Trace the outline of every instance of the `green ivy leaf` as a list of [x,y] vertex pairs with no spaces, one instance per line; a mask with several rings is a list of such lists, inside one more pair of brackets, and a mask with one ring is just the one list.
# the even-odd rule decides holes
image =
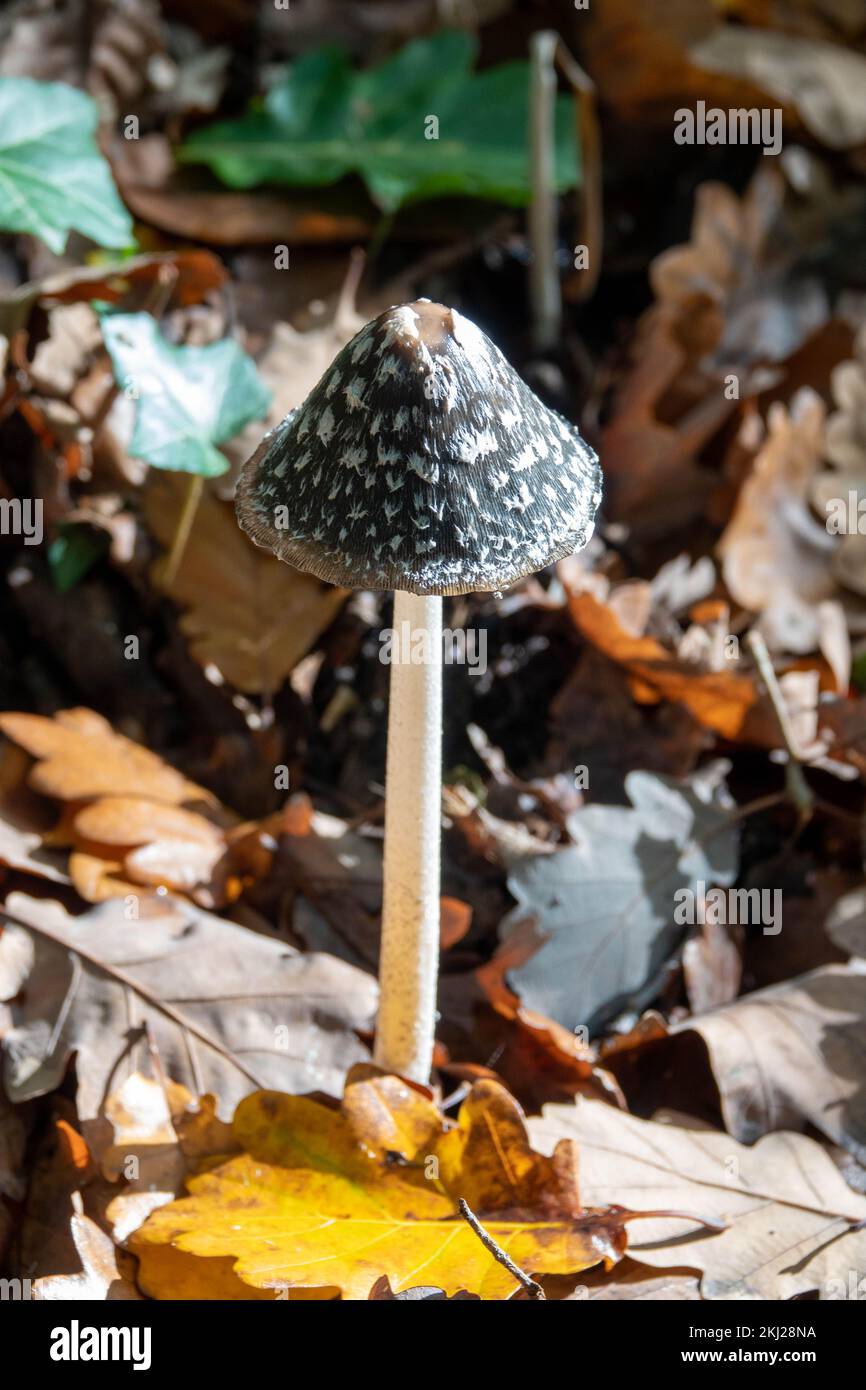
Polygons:
[[205,346],[173,347],[163,339],[153,318],[146,313],[105,315],[102,320],[103,337],[112,362],[115,379],[136,402],[136,420],[129,453],[155,467],[215,477],[225,472],[230,465],[215,445],[234,436],[245,424],[266,414],[272,396],[259,377],[253,360],[230,338]]
[[103,247],[127,247],[133,240],[133,224],[116,191],[109,166],[97,148],[94,137],[98,119],[97,106],[89,96],[65,84],[41,82],[26,78],[0,79],[0,230],[35,234],[57,255],[64,251],[69,231],[75,229]]
[[[526,62],[512,62],[475,74],[472,70],[477,44],[467,32],[446,31],[411,43],[381,65],[354,74],[342,49],[328,47],[306,54],[295,63],[286,79],[238,121],[220,122],[196,132],[177,154],[181,160],[207,164],[228,185],[243,189],[267,182],[314,185],[331,183],[352,172],[360,173],[378,204],[389,212],[406,202],[444,195],[480,196],[519,206],[529,202],[528,110],[529,70]],[[578,162],[571,100],[557,97],[555,131],[555,182],[561,192],[577,183]],[[438,121],[438,138],[429,138],[433,117]]]
[[48,564],[55,586],[63,594],[73,588],[106,553],[111,543],[106,532],[95,532],[89,525],[61,524],[58,535],[48,548]]

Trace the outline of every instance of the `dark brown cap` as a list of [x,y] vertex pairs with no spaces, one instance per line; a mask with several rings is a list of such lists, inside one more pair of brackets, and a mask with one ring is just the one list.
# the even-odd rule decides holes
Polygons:
[[580,548],[588,540],[601,496],[601,475],[596,455],[570,423],[543,405],[485,334],[455,310],[421,300],[391,308],[364,327],[338,356],[304,402],[267,435],[243,468],[236,495],[239,523],[255,541],[284,560],[327,581],[349,587],[406,590],[424,595],[499,590]]

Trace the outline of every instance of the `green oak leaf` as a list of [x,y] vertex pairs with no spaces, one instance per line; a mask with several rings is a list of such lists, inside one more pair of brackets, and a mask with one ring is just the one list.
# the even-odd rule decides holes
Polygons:
[[163,339],[153,318],[145,313],[105,315],[102,320],[103,337],[112,362],[115,379],[136,402],[136,417],[130,453],[155,467],[213,477],[225,472],[230,464],[215,445],[234,436],[246,423],[265,415],[272,396],[259,377],[254,361],[231,338],[203,346],[172,346]]
[[36,234],[55,254],[63,253],[69,232],[74,229],[103,247],[127,247],[133,240],[132,222],[118,195],[108,164],[100,153],[94,139],[98,118],[97,106],[89,96],[65,84],[42,82],[26,78],[0,79],[0,230]]
[[[229,186],[246,189],[266,182],[317,185],[332,183],[350,173],[360,173],[377,203],[389,212],[404,203],[447,194],[487,198],[518,206],[529,202],[528,108],[529,70],[526,62],[512,62],[477,73],[472,72],[477,44],[467,32],[445,31],[413,42],[382,63],[364,72],[352,72],[346,52],[332,46],[299,57],[286,78],[240,119],[215,124],[196,132],[178,152],[180,160],[207,164]],[[557,97],[555,128],[555,182],[561,192],[577,182],[578,162],[571,100]],[[431,138],[433,117],[438,123],[438,138]]]

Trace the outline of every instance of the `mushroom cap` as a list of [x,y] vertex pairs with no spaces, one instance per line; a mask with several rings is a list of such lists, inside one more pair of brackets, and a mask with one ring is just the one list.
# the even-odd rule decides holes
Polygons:
[[597,456],[568,421],[544,406],[480,328],[454,310],[423,299],[391,308],[366,325],[342,350],[303,403],[269,433],[241,471],[236,504],[240,524],[253,540],[289,563],[334,584],[357,588],[400,589],[424,595],[499,590],[580,548],[589,539],[602,489]]

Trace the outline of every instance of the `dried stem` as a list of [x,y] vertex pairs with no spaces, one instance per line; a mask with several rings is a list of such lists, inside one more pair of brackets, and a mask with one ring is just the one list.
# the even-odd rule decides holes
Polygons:
[[554,60],[558,39],[553,31],[539,31],[532,35],[530,47],[530,171],[532,194],[528,217],[531,258],[529,283],[532,312],[534,347],[540,352],[556,346],[561,334],[562,304],[557,259],[557,203],[554,162],[555,132],[556,78]]
[[802,771],[802,759],[797,740],[764,637],[753,627],[746,638],[755,660],[759,675],[773,707],[788,757],[785,769],[787,795],[804,820],[811,816],[814,808],[814,797]]
[[516,1265],[481,1224],[464,1199],[460,1197],[458,1204],[461,1215],[494,1259],[504,1267],[527,1292],[532,1300],[545,1300],[546,1296],[541,1286]]
[[576,299],[584,300],[590,297],[598,281],[602,260],[603,238],[603,220],[601,139],[595,84],[574,58],[562,40],[557,38],[556,64],[571,86],[575,97],[576,136],[582,155],[577,243],[587,245],[588,263],[585,269],[578,272]]
[[180,567],[201,497],[204,480],[200,474],[190,474],[187,480],[186,490],[181,512],[176,526],[168,558],[160,580],[165,588],[169,588],[173,582]]

